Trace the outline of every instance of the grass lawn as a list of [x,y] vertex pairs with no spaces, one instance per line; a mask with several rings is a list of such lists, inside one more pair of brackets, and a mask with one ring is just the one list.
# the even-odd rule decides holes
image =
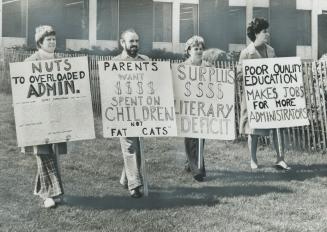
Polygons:
[[149,180],[150,197],[133,200],[119,182],[122,165],[122,156],[118,139],[101,139],[100,119],[96,120],[98,140],[69,143],[69,154],[60,157],[61,169],[65,192],[65,203],[54,209],[42,209],[40,200],[32,194],[36,167],[35,157],[21,154],[16,145],[13,111],[11,104],[11,96],[0,94],[0,231],[252,231],[327,231],[327,156],[320,154],[311,154],[289,151],[286,155],[286,159],[293,169],[288,172],[274,170],[273,166],[275,159],[273,149],[260,147],[258,151],[258,159],[261,166],[257,171],[250,171],[247,146],[245,142],[228,142],[207,140],[205,147],[205,159],[207,170],[206,182],[200,183],[196,182],[183,170],[184,156],[183,138],[153,138],[144,140]]

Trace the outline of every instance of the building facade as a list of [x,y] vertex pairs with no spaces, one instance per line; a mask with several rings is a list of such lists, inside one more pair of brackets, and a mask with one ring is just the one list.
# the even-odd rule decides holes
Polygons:
[[34,46],[34,28],[41,24],[49,24],[54,26],[57,32],[58,46],[62,49],[78,50],[82,48],[91,48],[95,46],[103,48],[113,49],[118,47],[118,41],[120,32],[128,28],[133,28],[141,35],[141,47],[144,52],[156,48],[174,52],[182,52],[184,44],[189,37],[196,34],[203,36],[208,47],[216,47],[225,51],[241,51],[249,42],[246,35],[246,27],[253,17],[266,17],[270,23],[271,43],[278,56],[299,56],[304,59],[316,59],[327,52],[327,46],[325,42],[327,38],[327,0],[0,0],[0,35],[2,46],[7,47],[18,45]]

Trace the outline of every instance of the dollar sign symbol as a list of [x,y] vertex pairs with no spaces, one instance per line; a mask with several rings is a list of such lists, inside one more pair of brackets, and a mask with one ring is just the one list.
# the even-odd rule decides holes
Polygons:
[[143,83],[139,81],[137,84],[138,86],[138,94],[143,94]]
[[219,84],[218,87],[218,99],[222,99],[224,95],[222,89],[221,88],[221,84]]
[[191,83],[189,81],[185,83],[185,88],[186,92],[183,94],[188,97],[192,94],[191,93],[190,89]]
[[153,82],[151,80],[148,84],[149,90],[149,94],[154,94]]
[[126,81],[127,93],[128,94],[132,94],[132,90],[130,81],[128,81],[127,83]]
[[117,82],[115,88],[116,86],[116,93],[117,95],[121,95],[122,94],[121,85],[120,87],[120,82]]

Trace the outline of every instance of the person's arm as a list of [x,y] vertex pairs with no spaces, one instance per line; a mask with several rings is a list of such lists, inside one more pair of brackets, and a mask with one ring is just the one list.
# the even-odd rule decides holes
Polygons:
[[245,50],[244,50],[240,53],[239,62],[236,68],[236,81],[242,82],[243,81],[242,66],[242,61],[246,59],[247,59],[247,54]]
[[151,60],[148,56],[140,54],[138,55],[142,60],[146,61],[150,61]]
[[38,60],[38,56],[37,53],[35,53],[33,54],[24,60],[24,62],[27,61],[34,61]]
[[275,51],[272,47],[273,56],[274,58],[277,57],[275,53]]

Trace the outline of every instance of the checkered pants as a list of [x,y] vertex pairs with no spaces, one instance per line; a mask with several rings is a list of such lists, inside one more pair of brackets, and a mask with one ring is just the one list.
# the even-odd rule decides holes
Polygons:
[[35,155],[37,162],[37,171],[35,185],[34,194],[39,196],[42,198],[54,197],[64,194],[63,189],[59,171],[57,160],[56,156],[50,147],[51,151],[47,154],[39,154]]

